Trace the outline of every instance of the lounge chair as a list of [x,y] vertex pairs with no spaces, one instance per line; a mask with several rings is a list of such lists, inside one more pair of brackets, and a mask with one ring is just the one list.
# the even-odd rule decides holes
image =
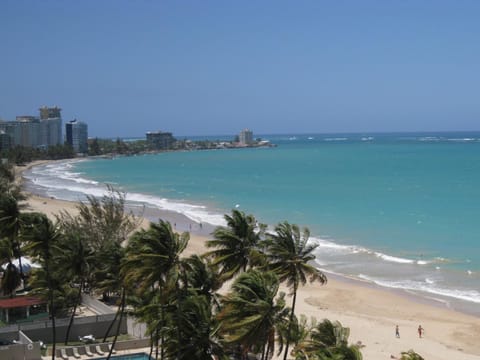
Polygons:
[[68,356],[65,348],[61,348],[63,349],[60,349],[60,352],[61,358],[66,360],[69,359],[69,356]]
[[90,357],[92,357],[94,355],[91,351],[89,346],[87,346],[89,345],[85,346],[85,354]]
[[104,355],[104,351],[101,349],[100,345],[96,345],[98,346],[95,346],[95,351],[98,353],[96,354],[103,355]]
[[72,348],[73,356],[78,359],[82,357],[81,356],[78,351],[78,348],[76,347],[74,347]]
[[112,348],[112,352],[111,350],[112,354],[114,354],[116,353],[116,351],[113,347],[113,350],[112,347],[113,344],[109,344],[107,345],[108,351],[110,351]]

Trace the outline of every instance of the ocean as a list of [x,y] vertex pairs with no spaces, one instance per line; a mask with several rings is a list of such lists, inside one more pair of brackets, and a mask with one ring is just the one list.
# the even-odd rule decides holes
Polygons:
[[[452,308],[480,315],[480,133],[459,133],[330,134],[261,135],[278,147],[159,153],[110,159],[86,159],[52,163],[35,167],[25,173],[30,191],[61,199],[74,201],[83,200],[87,195],[102,196],[108,183],[127,193],[127,201],[133,206],[145,206],[184,214],[193,222],[216,226],[224,224],[223,215],[235,208],[251,214],[271,228],[285,220],[310,229],[312,241],[320,245],[316,250],[316,265],[322,270],[389,288],[400,289]],[[233,137],[210,137],[210,139],[229,139]]]

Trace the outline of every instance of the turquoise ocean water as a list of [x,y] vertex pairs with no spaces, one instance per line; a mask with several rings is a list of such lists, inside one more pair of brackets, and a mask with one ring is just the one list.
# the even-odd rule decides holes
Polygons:
[[107,182],[127,192],[127,199],[132,203],[184,213],[194,221],[216,225],[223,224],[222,215],[235,208],[254,214],[258,220],[273,227],[278,222],[286,220],[310,228],[312,240],[318,243],[316,264],[324,270],[375,283],[382,286],[410,291],[452,307],[480,315],[480,133],[403,134],[267,135],[261,137],[279,145],[273,148],[258,148],[166,153],[109,159],[84,160],[38,166],[25,174],[31,181],[31,190],[68,200],[79,200],[86,194],[102,196]]

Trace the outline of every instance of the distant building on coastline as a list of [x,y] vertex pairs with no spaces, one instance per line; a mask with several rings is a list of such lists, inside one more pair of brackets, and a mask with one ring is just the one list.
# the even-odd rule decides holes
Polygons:
[[1,130],[0,131],[0,151],[7,150],[11,148],[11,138],[5,131]]
[[42,147],[45,148],[55,145],[63,144],[61,109],[58,107],[48,107],[44,106],[39,109],[40,117],[28,115],[16,116],[16,121],[0,121],[0,130],[10,138],[9,142],[11,147],[20,146],[38,148]]
[[65,126],[66,142],[68,144],[73,148],[76,153],[87,153],[88,149],[88,125],[85,123],[74,119],[73,121],[67,122]]
[[146,132],[146,138],[147,144],[150,149],[157,150],[167,150],[172,148],[176,140],[170,132],[164,132],[158,131],[156,132]]
[[249,145],[253,144],[253,133],[252,131],[248,129],[245,129],[241,131],[239,135],[239,143],[242,145]]
[[43,106],[39,109],[40,113],[41,133],[40,132],[41,140],[41,147],[47,147],[55,145],[59,145],[63,143],[62,132],[62,125],[61,110],[58,106],[50,107]]
[[26,147],[32,147],[36,148],[42,145],[41,140],[41,125],[40,120],[38,117],[27,115],[28,116],[16,116],[16,128],[14,141],[15,145],[20,145]]

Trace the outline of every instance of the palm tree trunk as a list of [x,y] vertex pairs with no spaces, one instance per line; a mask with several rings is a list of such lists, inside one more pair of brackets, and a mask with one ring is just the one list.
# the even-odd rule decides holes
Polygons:
[[152,357],[153,349],[154,342],[153,344],[154,338],[152,334],[150,336],[150,346],[149,359],[153,358]]
[[20,248],[19,244],[17,244],[18,250],[18,257],[19,265],[20,275],[22,282],[22,286],[24,290],[26,288],[25,283],[25,275],[24,275],[22,263],[21,258]]
[[155,359],[158,360],[159,346],[159,332],[157,328],[156,330],[156,334],[155,338],[156,346]]
[[296,282],[295,282],[294,286],[294,290],[292,304],[292,310],[291,310],[289,322],[287,334],[286,347],[285,351],[284,358],[283,360],[287,360],[288,353],[290,340],[291,334],[291,328],[293,320],[296,302],[297,290],[298,286]]
[[266,349],[265,344],[263,344],[262,349],[262,355],[261,360],[265,360],[265,353]]
[[80,281],[80,285],[79,290],[76,301],[74,305],[72,313],[70,319],[65,338],[65,345],[68,345],[68,341],[72,325],[73,325],[74,318],[77,307],[81,300],[81,296],[83,288],[83,284],[84,282],[82,278]]
[[177,300],[176,314],[177,316],[177,339],[178,343],[177,352],[177,360],[180,358],[180,346],[182,339],[181,340],[180,323],[180,315],[181,311],[180,307],[181,301],[184,299],[181,299],[180,291],[178,279],[178,275],[177,273],[177,278],[175,284]]
[[56,344],[56,332],[55,317],[54,296],[52,285],[51,277],[49,272],[49,268],[48,264],[49,260],[47,257],[46,262],[45,269],[49,291],[49,300],[50,312],[52,320],[52,360],[55,360]]
[[120,313],[120,306],[117,310],[117,311],[114,318],[110,324],[104,336],[103,341],[104,342],[106,342],[111,330],[113,327],[113,326],[117,320],[118,316]]
[[110,350],[106,360],[110,360],[111,356],[117,340],[119,334],[122,321],[124,312],[125,305],[126,291],[124,286],[122,289],[122,293],[121,308],[120,317],[119,321],[117,325],[117,328],[115,336],[111,346],[110,345]]
[[[161,337],[160,346],[161,346],[160,353],[160,360],[164,360],[164,333],[163,328],[165,325],[165,309],[162,303],[161,304],[161,326],[162,328],[160,329],[161,333]],[[159,287],[160,293],[160,299],[161,303],[163,300],[163,286],[161,283]]]

